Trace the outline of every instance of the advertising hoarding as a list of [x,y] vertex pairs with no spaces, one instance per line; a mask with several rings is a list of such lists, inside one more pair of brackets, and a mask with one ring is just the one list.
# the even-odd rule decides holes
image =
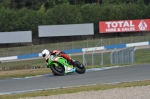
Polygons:
[[59,25],[43,25],[38,27],[39,33],[39,37],[48,37],[63,36],[69,36],[84,35],[94,35],[94,24],[92,23],[89,23],[85,24],[75,24]]
[[99,33],[108,33],[115,32],[113,33],[118,32],[128,32],[143,31],[150,31],[150,19],[143,19],[139,20],[124,20],[110,21],[103,21],[99,22]]
[[15,32],[0,32],[0,44],[9,43],[19,43],[32,42],[32,32],[30,31],[19,31]]

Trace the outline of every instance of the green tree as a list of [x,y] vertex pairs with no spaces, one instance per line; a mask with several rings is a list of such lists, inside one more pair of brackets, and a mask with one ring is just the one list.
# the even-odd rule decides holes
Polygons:
[[150,18],[150,3],[147,7],[146,11],[145,18],[148,18],[146,19]]
[[144,18],[146,13],[145,14],[146,9],[146,5],[145,5],[143,0],[137,0],[137,12],[138,12],[137,16],[140,16],[137,18]]
[[47,17],[47,21],[52,22],[50,23],[49,24],[53,23],[51,24],[68,24],[81,23],[82,21],[82,17],[80,11],[78,7],[74,5],[64,4],[60,5],[58,5],[53,8],[49,9],[46,13]]
[[41,25],[45,24],[45,13],[43,13],[33,10],[29,9],[31,10],[25,8],[17,11],[18,20],[16,20],[16,23],[15,30],[24,31],[28,31],[26,30],[30,31],[31,30],[33,34],[33,38],[37,37],[38,35],[38,26]]
[[18,19],[17,16],[16,12],[17,11],[8,9],[2,8],[0,10],[0,31],[4,31],[2,32],[9,31],[13,31],[15,26],[16,26],[15,21]]
[[55,1],[53,0],[48,0],[46,1],[44,7],[45,5],[46,10],[50,8],[51,8],[56,5]]
[[46,9],[44,5],[45,4],[42,4],[39,10],[38,11],[38,12],[43,13],[47,10]]
[[136,4],[128,3],[130,4],[125,4],[124,7],[124,11],[123,9],[122,14],[123,18],[121,19],[127,19],[125,20],[132,19],[136,19],[140,16],[136,16],[138,15],[137,6],[137,4]]
[[82,5],[84,2],[84,0],[68,0],[68,2],[72,5]]
[[94,3],[92,4],[86,4],[81,7],[81,11],[83,20],[83,23],[94,23],[94,29],[97,33],[99,25],[99,21],[101,21],[101,15],[102,7]]
[[1,7],[10,8],[10,6],[9,6],[11,2],[9,1],[11,0],[0,0],[0,9]]

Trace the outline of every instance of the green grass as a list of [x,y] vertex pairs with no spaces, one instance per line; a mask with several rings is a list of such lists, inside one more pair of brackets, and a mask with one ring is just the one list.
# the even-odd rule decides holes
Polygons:
[[30,76],[42,75],[46,74],[50,74],[51,72],[52,71],[48,68],[43,68],[39,69],[32,69],[22,70],[18,70],[4,71],[0,71],[0,79],[13,78],[20,78]]
[[1,62],[0,67],[7,67],[20,66],[45,66],[45,60],[43,59],[36,59],[34,60],[30,60],[20,61],[8,62],[2,63]]
[[33,92],[29,92],[17,94],[4,95],[0,95],[0,99],[13,99],[22,98],[31,97],[44,96],[48,96],[62,94],[67,94],[80,92],[85,91],[93,91],[104,90],[116,88],[122,88],[129,87],[144,86],[150,85],[150,80],[147,80],[145,81],[130,82],[126,82],[118,84],[102,84],[87,86],[81,86],[79,89],[79,87],[63,88],[58,89],[46,90]]
[[136,50],[135,53],[135,64],[145,64],[150,63],[150,49],[139,49],[141,50]]

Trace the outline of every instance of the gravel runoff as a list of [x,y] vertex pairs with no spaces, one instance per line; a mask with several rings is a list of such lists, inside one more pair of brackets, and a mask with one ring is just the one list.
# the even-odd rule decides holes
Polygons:
[[111,89],[105,90],[96,91],[82,92],[67,94],[56,95],[48,96],[44,96],[29,98],[20,98],[23,99],[150,99],[150,85],[146,86],[142,86],[134,87],[118,88]]

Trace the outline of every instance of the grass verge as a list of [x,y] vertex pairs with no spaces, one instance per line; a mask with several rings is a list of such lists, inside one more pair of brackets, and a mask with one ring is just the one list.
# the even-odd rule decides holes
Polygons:
[[[4,71],[0,71],[0,79],[13,78],[18,78],[16,77],[21,78],[29,76],[34,76],[38,75],[51,74],[52,73],[50,69],[48,68],[41,68],[39,69],[34,69],[20,70],[16,70]],[[88,69],[89,68],[99,68],[99,66],[87,66],[86,68]]]
[[22,77],[33,76],[47,74],[51,73],[51,70],[48,68],[43,68],[39,69],[35,69],[23,70],[19,70],[5,71],[0,71],[0,79],[11,78],[20,77],[18,78]]
[[14,99],[21,98],[30,97],[45,96],[56,95],[60,94],[64,94],[75,93],[83,91],[93,91],[104,90],[116,88],[121,88],[130,87],[141,86],[145,86],[150,85],[150,80],[146,80],[144,81],[128,82],[126,82],[118,84],[101,84],[88,86],[84,87],[86,86],[81,86],[80,88],[78,87],[62,88],[58,89],[46,90],[33,92],[29,92],[17,94],[4,95],[0,95],[0,99]]

